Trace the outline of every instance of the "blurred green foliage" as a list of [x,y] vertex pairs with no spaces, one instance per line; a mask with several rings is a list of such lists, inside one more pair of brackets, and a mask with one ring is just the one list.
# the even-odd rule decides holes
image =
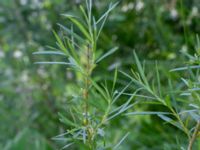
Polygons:
[[[55,46],[55,39],[52,33],[53,29],[59,31],[58,23],[69,25],[68,21],[59,14],[68,13],[78,14],[77,7],[84,0],[0,0],[0,69],[0,131],[0,149],[16,150],[31,149],[45,150],[48,149],[59,149],[64,143],[55,142],[51,138],[59,133],[63,133],[68,127],[59,122],[58,112],[65,114],[69,113],[69,106],[70,96],[77,91],[75,84],[76,84],[73,73],[62,66],[38,66],[34,65],[35,59],[32,53],[38,50],[47,50],[46,45]],[[148,77],[151,78],[155,75],[151,71],[155,66],[155,60],[159,61],[158,66],[161,72],[161,80],[164,88],[167,83],[164,80],[170,76],[173,80],[176,87],[180,86],[177,81],[179,74],[170,75],[168,70],[185,63],[184,58],[180,55],[180,51],[193,54],[196,34],[200,34],[200,5],[199,0],[123,0],[112,13],[104,29],[98,45],[102,51],[106,50],[110,47],[118,46],[121,48],[111,57],[98,65],[99,69],[95,70],[95,74],[100,78],[110,81],[112,78],[111,74],[116,65],[123,70],[128,72],[134,62],[132,52],[135,49],[140,58],[147,60],[147,67]],[[121,149],[160,150],[160,149],[169,150],[179,149],[179,144],[183,146],[187,144],[186,139],[176,128],[168,128],[169,125],[163,125],[160,119],[154,116],[126,116],[119,119],[117,118],[109,125],[111,128],[108,132],[108,137],[115,137],[113,142],[116,142],[129,129],[131,133],[125,142],[122,144]],[[102,0],[95,0],[94,14],[99,17],[101,13],[106,7],[110,1]],[[158,106],[147,106],[141,104],[133,108],[133,111],[156,110],[165,109]],[[118,88],[120,88],[128,82],[121,76],[119,80]]]

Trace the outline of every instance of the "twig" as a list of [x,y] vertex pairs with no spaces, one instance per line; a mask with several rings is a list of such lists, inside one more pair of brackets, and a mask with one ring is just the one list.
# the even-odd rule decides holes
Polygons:
[[200,131],[200,120],[198,121],[192,136],[189,142],[188,149],[186,150],[192,150],[193,145],[198,135],[199,129]]

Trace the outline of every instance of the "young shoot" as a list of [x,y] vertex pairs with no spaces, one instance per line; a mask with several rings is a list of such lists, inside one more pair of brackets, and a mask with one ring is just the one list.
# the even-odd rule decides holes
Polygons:
[[36,64],[61,64],[73,70],[77,79],[77,85],[78,91],[71,101],[72,105],[70,111],[72,115],[68,118],[63,114],[59,112],[60,121],[67,125],[68,130],[66,132],[55,137],[53,139],[65,142],[63,149],[73,146],[76,147],[80,145],[81,149],[89,149],[93,150],[101,148],[107,148],[118,147],[128,135],[128,133],[116,144],[107,143],[105,139],[106,135],[105,128],[109,121],[123,113],[132,106],[131,101],[134,97],[135,93],[130,96],[126,102],[117,107],[116,108],[115,104],[126,90],[130,84],[125,87],[118,93],[116,93],[115,87],[117,80],[117,68],[114,73],[112,90],[109,89],[106,83],[104,84],[96,81],[93,72],[100,62],[115,52],[118,48],[116,47],[112,48],[102,55],[98,57],[98,49],[97,44],[101,32],[110,12],[116,7],[118,3],[111,3],[105,13],[97,19],[93,15],[92,11],[93,7],[92,0],[86,0],[86,9],[82,6],[80,6],[80,11],[83,15],[79,17],[67,14],[61,14],[73,24],[70,28],[61,24],[58,24],[63,34],[61,37],[55,32],[54,33],[56,40],[57,47],[49,51],[41,51],[33,53],[36,55],[56,55],[65,57],[66,61],[49,61],[36,62]]
[[[153,111],[139,112],[130,112],[125,115],[156,115],[169,124],[181,130],[186,136],[188,140],[188,145],[187,150],[192,150],[192,147],[194,147],[195,140],[198,138],[200,129],[200,98],[199,93],[200,89],[199,85],[199,75],[200,57],[198,53],[200,48],[200,44],[196,49],[197,53],[193,56],[187,53],[184,54],[190,59],[188,65],[185,67],[176,68],[171,70],[171,73],[179,71],[180,72],[188,72],[187,80],[184,76],[180,80],[184,85],[182,89],[178,89],[174,88],[171,80],[169,78],[169,91],[162,91],[161,81],[157,64],[156,62],[155,66],[155,70],[156,80],[151,83],[148,80],[144,67],[140,62],[135,52],[134,53],[134,58],[137,67],[137,71],[131,69],[132,75],[126,73],[121,71],[124,75],[132,81],[135,85],[143,90],[140,95],[134,95],[140,99],[145,98],[146,102],[153,104],[160,105],[166,108],[164,112],[157,111],[151,112]],[[157,81],[157,86],[154,85]],[[176,104],[179,103],[179,105]]]

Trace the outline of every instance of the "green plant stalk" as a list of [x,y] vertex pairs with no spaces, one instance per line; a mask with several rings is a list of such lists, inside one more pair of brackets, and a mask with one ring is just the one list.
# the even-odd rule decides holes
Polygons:
[[87,126],[89,122],[88,118],[88,114],[89,106],[88,102],[89,88],[89,80],[90,76],[89,72],[90,66],[89,49],[88,47],[87,50],[87,54],[85,55],[87,55],[86,59],[87,57],[86,71],[86,75],[84,81],[85,79],[85,87],[83,91],[83,98],[85,103],[85,107],[84,111],[85,115],[84,125]]
[[183,130],[189,139],[190,139],[189,131],[188,130],[185,125],[181,119],[179,115],[172,107],[168,107],[173,114],[179,122],[181,125],[183,129]]
[[83,125],[86,127],[87,137],[88,146],[92,149],[93,149],[94,145],[92,140],[93,134],[93,130],[94,129],[90,128],[89,111],[89,89],[91,84],[90,81],[91,76],[93,68],[92,69],[93,64],[91,56],[92,56],[92,47],[90,44],[87,48],[86,53],[86,60],[87,58],[86,62],[87,62],[85,67],[86,71],[84,79],[84,87],[83,92],[84,108],[84,113],[85,117],[84,115]]
[[95,130],[96,133],[99,127],[100,128],[105,122],[109,114],[111,108],[111,104],[109,103],[107,108],[103,116],[102,117],[102,118],[100,122],[97,126]]
[[[97,133],[98,128],[102,125],[104,121],[107,116],[110,109],[110,103],[108,109],[102,118],[102,119],[101,123],[97,125],[97,128],[93,128],[90,120],[89,117],[90,106],[89,101],[89,96],[91,84],[91,77],[93,70],[94,69],[96,65],[95,60],[96,56],[95,55],[97,43],[97,30],[96,26],[97,25],[93,25],[92,18],[92,7],[89,6],[92,5],[92,1],[87,1],[89,2],[87,6],[89,8],[86,13],[83,8],[81,8],[83,13],[86,20],[86,24],[88,25],[89,40],[89,44],[87,45],[86,56],[86,63],[84,67],[85,67],[84,82],[83,96],[84,104],[84,114],[83,125],[85,126],[87,135],[87,145],[88,145],[90,149],[95,149],[96,145],[95,141],[94,140],[95,136]],[[94,24],[95,24],[95,18],[94,20]]]
[[176,118],[179,122],[183,129],[183,130],[187,136],[189,139],[190,137],[189,132],[187,128],[186,129],[185,125],[181,119],[179,115],[173,108],[168,106],[164,100],[157,95],[155,94],[153,94],[153,91],[152,93],[159,101],[160,103],[161,101],[161,105],[162,104],[168,108]]
[[176,118],[178,120],[182,127],[184,131],[188,138],[190,138],[189,132],[187,128],[185,126],[179,115],[177,113],[173,108],[168,106],[165,101],[166,100],[164,100],[156,94],[155,94],[151,88],[150,88],[148,84],[147,87],[144,85],[142,86],[146,87],[147,91],[155,97],[160,103],[168,108]]
[[[140,63],[138,58],[137,58],[136,54],[134,54],[135,56],[136,62],[138,66],[139,71],[141,76],[141,79],[139,76],[138,80],[142,83],[140,83],[136,81],[138,83],[152,95],[164,106],[165,106],[171,111],[173,115],[178,121],[183,129],[184,132],[187,136],[189,140],[190,138],[189,132],[188,130],[184,123],[181,119],[179,115],[173,108],[173,107],[167,105],[166,101],[163,98],[156,94],[157,93],[153,90],[152,89],[147,81],[146,76],[145,78],[144,70],[142,70],[142,67]],[[137,81],[137,76],[134,72],[135,77],[136,75],[136,79]],[[157,74],[158,76],[158,71]]]
[[189,141],[189,144],[187,150],[192,150],[192,148],[196,139],[198,136],[198,135],[200,128],[200,120],[199,120],[196,125],[195,129],[191,138]]
[[[95,89],[99,90],[98,86],[95,86],[92,79],[92,74],[95,67],[97,63],[111,54],[116,51],[117,48],[113,48],[103,55],[96,59],[96,53],[98,38],[100,33],[102,29],[108,14],[118,3],[112,4],[114,5],[109,5],[109,9],[96,21],[96,20],[92,14],[92,0],[86,0],[87,12],[81,5],[80,8],[84,17],[86,25],[84,25],[75,17],[71,15],[67,15],[63,14],[68,19],[76,26],[83,35],[83,38],[73,32],[73,27],[72,25],[71,30],[64,26],[59,24],[62,29],[72,36],[71,39],[67,37],[63,38],[67,40],[67,43],[62,39],[54,32],[59,49],[64,52],[47,51],[34,53],[36,54],[49,55],[49,54],[56,55],[63,55],[69,57],[69,62],[37,62],[37,64],[59,64],[68,65],[77,72],[77,76],[81,84],[81,109],[82,115],[80,119],[81,121],[81,125],[73,124],[75,123],[66,120],[67,124],[77,127],[78,126],[81,132],[83,132],[81,140],[83,140],[84,145],[89,149],[92,150],[96,149],[97,145],[97,142],[95,138],[98,133],[98,129],[105,123],[110,111],[111,107],[111,98],[109,94],[109,98],[103,94],[103,96],[108,102],[108,107],[97,125],[93,126],[96,124],[90,116],[92,113],[92,105],[90,105],[91,90]],[[80,49],[80,53],[76,53],[76,48]],[[72,135],[71,141],[76,140]],[[74,143],[72,142],[65,146],[65,147]],[[69,48],[70,49],[66,48],[66,43]],[[72,134],[78,134],[73,131]],[[98,30],[98,26],[101,28]],[[101,88],[100,93],[102,94]],[[73,118],[75,121],[74,117]]]
[[161,101],[161,104],[165,106],[169,109],[179,122],[183,129],[183,130],[187,136],[189,139],[190,137],[189,132],[187,128],[185,126],[179,115],[173,108],[168,106],[164,100],[157,95],[155,93],[154,95],[152,91],[151,95],[152,94],[157,98],[160,103]]
[[[94,60],[93,60],[95,56],[94,55],[96,47],[96,42],[93,31],[92,26],[91,17],[92,19],[91,10],[93,8],[89,8],[87,12],[87,13],[82,9],[84,15],[88,26],[89,34],[91,40],[91,44],[87,44],[86,57],[85,73],[84,82],[83,96],[84,104],[84,118],[83,123],[86,128],[87,138],[87,142],[90,149],[94,149],[95,145],[94,147],[93,136],[94,136],[93,127],[92,129],[90,125],[89,114],[90,114],[89,111],[90,108],[89,103],[89,89],[91,85],[90,78],[91,80],[91,75],[93,70],[94,62]],[[92,2],[91,0],[88,4],[89,7],[90,3],[92,6]]]

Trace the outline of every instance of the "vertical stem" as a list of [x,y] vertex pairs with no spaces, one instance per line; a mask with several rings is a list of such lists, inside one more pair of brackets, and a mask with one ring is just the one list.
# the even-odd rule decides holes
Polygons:
[[188,149],[186,150],[192,150],[193,145],[198,135],[199,129],[200,131],[200,120],[198,121],[192,136],[190,140],[189,141]]
[[85,84],[85,88],[83,93],[83,97],[85,104],[84,108],[85,118],[84,125],[88,125],[89,122],[88,117],[88,113],[89,109],[88,100],[89,88],[89,84],[90,80],[89,82],[90,74],[90,50],[89,46],[88,46],[86,54],[87,63],[86,66],[86,71]]
[[92,50],[93,50],[91,45],[89,45],[87,46],[86,55],[86,60],[87,58],[85,68],[86,73],[84,79],[84,88],[83,92],[84,108],[84,122],[83,120],[84,125],[86,128],[87,135],[87,139],[88,145],[90,149],[94,149],[92,148],[94,147],[92,139],[93,135],[93,130],[90,126],[89,113],[89,93],[90,83],[90,79],[92,71],[92,68],[91,68],[93,64],[92,57]]
[[88,101],[88,91],[89,93],[88,88],[88,77],[86,77],[85,82],[85,89],[83,91],[84,107],[84,113],[85,117],[84,121],[84,125],[87,126],[89,122],[88,117],[88,108],[89,110]]

